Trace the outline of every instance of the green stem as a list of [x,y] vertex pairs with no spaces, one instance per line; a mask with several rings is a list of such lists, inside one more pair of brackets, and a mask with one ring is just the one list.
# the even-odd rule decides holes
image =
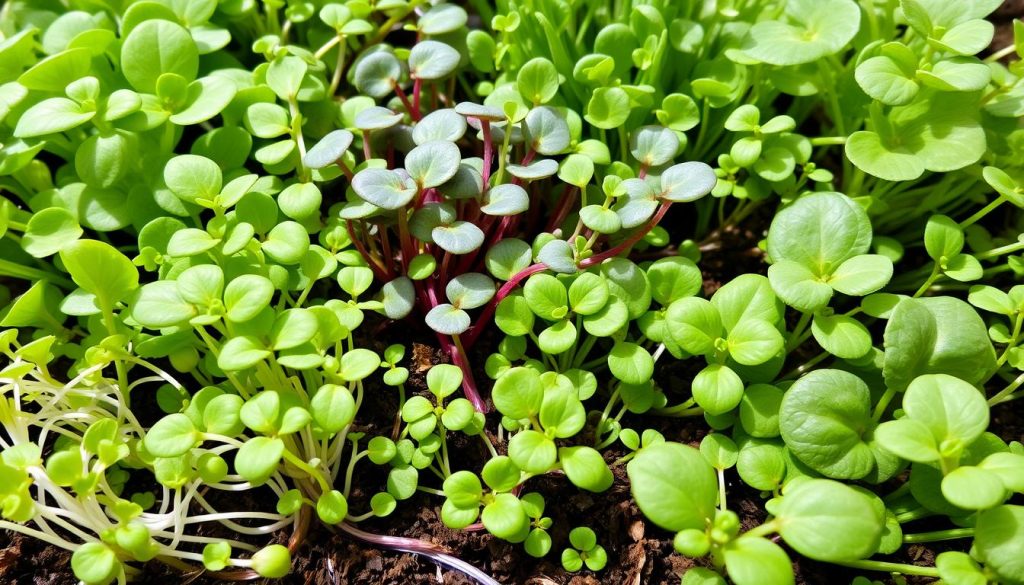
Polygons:
[[896,394],[896,390],[891,387],[887,388],[874,409],[872,417],[875,422],[879,421],[884,413],[889,404]]
[[1018,242],[991,249],[984,252],[977,253],[974,255],[976,259],[983,260],[1000,256],[1006,254],[1015,252],[1024,248],[1024,242]]
[[991,407],[1003,402],[1019,388],[1024,382],[1024,374],[1021,374],[1006,387],[988,400],[988,405]]
[[928,517],[934,514],[925,507],[920,507],[897,515],[896,518],[899,523],[902,524]]
[[807,328],[810,322],[813,317],[813,313],[809,312],[804,312],[788,338],[785,349],[787,353],[799,346],[802,341],[801,337]]
[[913,297],[916,298],[924,294],[941,275],[937,262],[933,267],[931,274],[921,286],[914,294]]
[[726,487],[724,473],[724,469],[717,469],[719,498],[719,509],[724,512],[727,508],[726,493]]
[[979,210],[959,224],[961,229],[963,229],[977,222],[990,212],[999,207],[1006,199],[1001,195],[998,197],[983,208]]
[[329,492],[331,488],[320,472],[296,455],[287,447],[283,452],[283,456],[285,460],[294,465],[315,479],[319,485],[323,493]]
[[974,536],[975,532],[975,528],[958,528],[945,530],[903,535],[903,543],[921,543],[942,541],[966,538],[970,538]]
[[298,174],[301,181],[306,182],[309,180],[309,170],[305,165],[303,161],[305,157],[306,151],[302,129],[302,115],[295,97],[289,98],[289,105],[291,121],[291,135],[296,144],[299,154]]
[[905,482],[896,489],[882,498],[886,503],[890,503],[910,493],[911,487],[909,482]]
[[328,96],[334,96],[340,84],[346,56],[347,42],[344,36],[335,37],[340,39],[340,45],[338,51],[338,56],[330,87],[328,92]]
[[498,453],[487,435],[483,430],[479,434],[486,446],[492,457],[493,458],[498,457]]
[[701,416],[705,411],[700,407],[693,406],[696,402],[691,398],[685,402],[675,406],[651,409],[649,412],[659,416],[676,417]]
[[777,520],[774,520],[758,526],[742,534],[741,537],[762,537],[777,532],[780,526]]
[[597,336],[588,335],[580,347],[578,347],[573,361],[571,365],[574,368],[578,368],[587,357],[597,340]]
[[933,567],[924,567],[906,564],[881,561],[867,560],[859,561],[837,562],[835,564],[852,568],[876,571],[938,578],[940,576],[937,568]]
[[796,378],[812,368],[819,363],[832,355],[830,353],[823,351],[813,358],[807,361],[801,365],[795,368],[780,379],[780,381],[792,379]]
[[809,139],[812,146],[846,145],[847,137],[845,136],[836,136],[832,137],[820,137]]
[[1015,53],[1016,47],[1013,43],[994,52],[984,59],[984,62],[989,63],[995,62],[1000,60],[1005,57],[1009,56]]
[[24,266],[16,262],[0,259],[0,275],[27,280],[35,281],[40,280],[47,280],[66,288],[71,289],[75,288],[74,283],[66,278],[49,272]]
[[605,422],[608,418],[614,405],[617,401],[620,393],[619,387],[617,385],[601,414],[595,429],[594,445],[602,445],[601,434]]

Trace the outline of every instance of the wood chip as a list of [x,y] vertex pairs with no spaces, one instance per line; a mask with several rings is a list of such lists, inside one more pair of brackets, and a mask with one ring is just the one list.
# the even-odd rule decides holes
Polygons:
[[431,347],[420,343],[413,343],[412,348],[412,362],[414,365],[414,372],[418,373],[422,373],[430,369],[433,364],[433,352]]
[[645,532],[645,523],[641,520],[636,520],[630,524],[629,531],[628,531],[631,538],[636,542],[638,542],[644,538]]

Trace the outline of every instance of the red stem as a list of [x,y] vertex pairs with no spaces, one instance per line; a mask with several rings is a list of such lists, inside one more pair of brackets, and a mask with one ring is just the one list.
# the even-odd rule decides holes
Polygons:
[[506,297],[524,280],[531,275],[548,269],[548,265],[541,263],[536,263],[522,270],[513,276],[497,291],[492,299],[485,307],[477,319],[475,324],[464,334],[463,341],[465,345],[470,347],[475,343],[484,327],[486,326],[493,315],[498,304]]
[[346,227],[351,240],[361,255],[374,273],[375,277],[385,281],[390,280],[385,269],[371,256],[360,239],[356,236],[352,220],[346,220]]
[[566,184],[562,199],[556,209],[556,212],[551,219],[546,230],[548,232],[552,232],[562,224],[567,216],[575,198],[572,197],[573,191],[576,187],[573,185]]
[[349,181],[351,181],[353,177],[353,173],[340,158],[336,163],[337,165]]
[[397,95],[414,121],[419,121],[420,117],[416,110],[410,102],[408,96],[396,82],[393,87]]
[[520,163],[521,166],[527,166],[531,163],[537,153],[533,150],[531,148],[524,156]]
[[[468,271],[483,250],[488,249],[489,246],[481,246],[469,253],[462,256],[456,266],[457,274],[462,274]],[[487,215],[482,221],[477,224],[485,235],[493,235],[498,230],[491,231],[497,222],[498,216]],[[474,219],[473,223],[477,223]]]
[[452,256],[451,252],[445,251],[441,264],[440,271],[440,279],[439,277],[440,284],[446,286],[448,282],[448,277],[449,267]]
[[373,158],[372,153],[370,139],[370,130],[363,130],[363,151],[366,162]]
[[463,373],[463,381],[462,386],[463,392],[468,400],[472,403],[477,411],[486,414],[489,410],[488,406],[481,396],[476,386],[474,377],[471,369],[463,346],[458,335],[452,336],[452,342],[448,348],[450,354],[453,360]]
[[415,249],[411,239],[408,227],[408,223],[407,212],[405,208],[398,209],[398,228],[402,251],[402,263],[403,269],[407,272],[409,263],[414,255]]
[[504,233],[511,222],[511,216],[504,216],[501,220],[496,229],[489,235],[487,245],[484,247],[488,249],[498,241],[504,237]]
[[479,120],[481,124],[481,129],[484,141],[484,146],[482,174],[483,182],[483,190],[486,191],[488,187],[493,156],[493,144],[490,125],[490,121],[482,118]]
[[670,201],[664,201],[650,220],[643,227],[621,243],[599,254],[594,255],[579,262],[579,268],[584,269],[604,261],[606,259],[614,257],[619,255],[641,240],[651,229],[659,223],[672,204]]
[[419,78],[415,78],[413,89],[413,102],[412,100],[414,114],[413,115],[414,119],[419,119],[420,115],[420,110],[422,87],[422,80]]

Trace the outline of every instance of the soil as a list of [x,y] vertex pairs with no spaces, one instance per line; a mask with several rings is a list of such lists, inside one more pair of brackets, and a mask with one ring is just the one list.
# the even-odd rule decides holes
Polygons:
[[[438,544],[504,583],[527,585],[598,585],[602,583],[630,585],[676,583],[694,561],[672,552],[672,535],[648,522],[631,500],[624,465],[614,466],[615,484],[602,495],[582,492],[557,475],[530,479],[524,490],[541,492],[547,503],[546,514],[554,520],[552,552],[543,560],[528,556],[521,546],[506,543],[481,532],[450,530],[439,519],[440,498],[421,493],[400,505],[392,517],[364,521],[359,527],[370,532],[422,539]],[[287,585],[394,584],[473,584],[465,575],[442,568],[426,557],[381,551],[332,532],[315,521],[294,555],[293,572],[279,583]],[[744,272],[764,273],[766,267],[756,246],[771,215],[767,212],[751,216],[746,227],[712,235],[704,244],[705,293],[709,295],[723,283]],[[32,585],[75,585],[69,567],[69,554],[31,539],[15,535],[0,552],[0,583]],[[381,352],[390,340],[412,341],[409,393],[427,393],[423,375],[431,364],[447,361],[447,356],[436,348],[428,331],[413,325],[370,321],[363,326],[371,333],[362,343]],[[608,566],[598,574],[585,570],[572,575],[562,569],[558,560],[570,528],[581,524],[593,527],[608,554]],[[394,421],[388,415],[397,411],[397,394],[386,386],[368,387],[357,430],[375,434],[390,434]],[[622,424],[636,428],[655,427],[668,439],[697,446],[708,428],[702,419],[636,418],[625,417]],[[763,497],[743,484],[732,472],[726,473],[730,508],[739,513],[744,531],[765,521]],[[185,575],[154,560],[141,568],[137,583],[230,584],[199,572]],[[848,582],[852,574],[847,570],[793,556],[798,584]],[[349,500],[353,510],[366,510],[369,498],[385,484],[382,468],[363,463],[357,468],[358,486]],[[668,361],[656,372],[657,383],[671,395],[673,388],[687,387],[695,372],[690,361]],[[457,434],[451,448],[462,468],[479,469],[488,457],[481,443]],[[222,494],[213,504],[220,509],[264,509],[274,501],[269,493]],[[932,564],[936,551],[922,546],[906,547],[894,561]],[[151,423],[160,415],[153,397],[141,393],[132,406],[141,420]],[[1007,407],[994,415],[994,421],[1018,438],[1024,428],[1020,416]],[[473,354],[486,357],[497,341],[483,336]],[[613,447],[604,454],[609,464],[626,453]],[[291,533],[280,532],[272,540],[285,544]],[[227,536],[212,525],[204,535]],[[498,428],[493,414],[487,428]],[[486,381],[483,371],[476,371],[477,380]],[[491,436],[500,452],[506,446]]]
[[[624,466],[614,466],[615,484],[607,492],[594,495],[573,488],[564,477],[550,476],[531,479],[524,489],[542,493],[547,503],[546,514],[554,519],[552,552],[544,560],[527,556],[522,547],[492,538],[484,532],[450,530],[439,521],[440,499],[422,493],[401,504],[391,517],[366,521],[359,526],[369,532],[422,539],[441,545],[455,555],[475,565],[502,583],[528,585],[630,585],[676,583],[694,561],[673,552],[670,534],[647,522],[630,498]],[[294,554],[293,573],[276,583],[286,585],[398,584],[402,585],[439,584],[458,585],[475,583],[462,574],[442,568],[429,559],[410,554],[381,551],[333,532],[315,521]],[[77,581],[70,572],[70,553],[17,534],[0,531],[0,583],[22,585],[74,585]],[[769,209],[746,220],[747,227],[712,235],[702,246],[705,293],[709,295],[734,276],[747,272],[764,273],[766,267],[756,245],[771,214]],[[608,554],[608,566],[598,574],[585,570],[573,575],[563,571],[558,560],[561,548],[567,545],[567,529],[582,523],[593,528]],[[410,331],[381,323],[367,344],[383,349],[388,338],[407,343],[413,338],[422,342],[413,344],[412,391],[426,392],[421,373],[431,364],[447,360],[425,330]],[[730,508],[739,513],[744,530],[764,522],[763,498],[727,472]],[[377,416],[358,430],[389,435],[393,422],[386,414],[396,412],[397,396],[386,387],[369,390],[361,412]],[[200,572],[184,574],[155,561],[142,566],[136,582],[208,585],[237,582],[220,580]],[[857,572],[793,556],[797,584],[849,582]],[[703,420],[646,418],[641,429],[653,425],[669,439],[696,446],[708,429]],[[992,410],[992,431],[1006,440],[1024,441],[1024,417],[1012,402]],[[1012,19],[1024,17],[1024,0],[1007,0],[992,18],[998,26],[992,50],[1012,43]],[[920,565],[933,565],[936,554],[962,543],[947,545],[909,545],[889,560]],[[487,457],[479,442],[463,440],[452,445],[459,461],[467,468],[479,468]],[[269,495],[257,491],[231,495],[232,500],[215,503],[223,509],[256,509],[268,507]],[[694,374],[683,367],[659,367],[658,381],[666,390],[683,383]],[[360,464],[358,486],[381,487],[385,478],[378,467]],[[372,492],[355,491],[350,499],[353,510],[365,509]],[[138,409],[157,417],[155,404],[137,404]],[[611,448],[605,455],[609,463],[626,453]],[[275,542],[286,543],[292,534],[284,531],[273,536]],[[488,340],[481,339],[479,355],[486,356]],[[871,578],[894,583],[881,574],[869,574]],[[927,583],[930,579],[910,578],[909,583]],[[476,379],[486,380],[482,370]]]
[[[1024,19],[1024,0],[1004,0],[1000,8],[996,10],[991,19],[996,25],[996,30],[994,38],[989,48],[994,51],[1013,44],[1013,34],[1012,19]],[[1004,59],[1003,62],[1008,62],[1008,59]]]

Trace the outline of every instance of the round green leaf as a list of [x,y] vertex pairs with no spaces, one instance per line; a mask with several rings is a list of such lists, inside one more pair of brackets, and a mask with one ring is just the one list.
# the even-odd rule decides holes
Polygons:
[[335,433],[339,432],[352,422],[355,414],[356,406],[351,392],[345,387],[332,384],[321,386],[312,397],[310,405],[310,412],[315,422],[325,431],[329,433]]
[[769,229],[767,241],[767,251],[774,264],[784,260],[798,262],[818,276],[828,276],[845,260],[868,252],[872,237],[871,224],[864,209],[854,201],[841,193],[822,192],[804,195],[777,213]]
[[736,324],[729,333],[727,338],[729,355],[738,363],[742,365],[753,366],[767,362],[781,352],[785,343],[783,338],[776,327],[767,321],[756,319],[745,319]]
[[780,546],[769,540],[758,537],[748,537],[731,540],[722,550],[730,579],[737,585],[756,585],[764,583],[787,585],[794,583],[793,569],[789,557]]
[[660,126],[642,126],[634,131],[630,138],[630,152],[644,167],[655,167],[663,165],[671,161],[675,156],[680,146],[679,139],[674,131]]
[[987,429],[989,422],[989,408],[984,396],[977,388],[958,378],[944,374],[931,374],[921,376],[913,380],[904,394],[902,407],[907,416],[924,424],[930,429],[939,444],[948,439],[958,439],[965,445],[972,443]]
[[543,155],[553,155],[561,153],[570,146],[570,132],[568,124],[560,113],[554,108],[547,106],[540,106],[530,110],[523,122],[523,131],[528,144],[536,152]]
[[159,420],[147,433],[144,440],[144,444],[148,452],[157,457],[175,457],[185,454],[199,442],[201,436],[195,428],[192,422],[186,415],[178,413],[169,415]]
[[711,193],[717,183],[717,177],[711,167],[704,163],[691,161],[674,165],[663,171],[660,178],[661,192],[660,197],[668,201],[677,202],[689,202],[697,200]]
[[228,283],[224,291],[224,303],[228,319],[235,322],[245,322],[251,320],[270,304],[274,293],[274,285],[268,278],[258,275],[245,274],[238,277]]
[[51,207],[40,211],[32,215],[27,224],[21,243],[23,249],[36,258],[43,258],[57,253],[67,243],[78,239],[84,233],[73,214],[61,207]]
[[584,118],[592,125],[598,128],[607,130],[617,128],[625,123],[631,111],[629,95],[621,87],[600,87],[595,90],[588,101]]
[[484,243],[484,233],[475,224],[460,220],[446,226],[440,226],[433,228],[431,235],[435,243],[442,249],[453,254],[467,254],[477,249]]
[[643,447],[627,465],[627,469],[633,497],[646,517],[662,528],[675,532],[687,529],[703,530],[714,516],[718,493],[717,476],[715,471],[697,450],[681,444],[665,442]]
[[359,60],[355,70],[354,82],[359,91],[371,97],[381,98],[391,93],[401,77],[402,70],[400,62],[393,54],[385,51],[377,51]]
[[783,439],[794,456],[813,469],[830,477],[842,479],[856,479],[869,474],[875,465],[875,458],[865,436],[871,427],[871,401],[869,388],[859,377],[845,371],[824,369],[810,372],[795,382],[785,393],[780,410],[780,428]]
[[495,406],[502,414],[516,420],[526,419],[537,414],[540,410],[544,393],[541,383],[540,374],[532,368],[520,367],[515,367],[507,370],[495,381],[492,396]]
[[284,451],[285,446],[281,439],[260,436],[248,440],[240,447],[235,459],[235,467],[238,474],[244,479],[254,485],[260,485],[266,482],[277,469]]
[[188,81],[195,79],[198,69],[198,50],[189,32],[178,24],[165,20],[146,20],[131,30],[121,47],[121,65],[123,73],[136,91],[155,94],[157,77],[166,73],[174,73],[183,77]]
[[483,204],[480,209],[484,213],[495,216],[511,216],[523,213],[529,209],[529,197],[526,191],[518,185],[512,184],[502,184],[488,190]]
[[105,311],[112,312],[116,303],[124,299],[138,287],[138,270],[127,257],[108,244],[94,240],[77,240],[64,246],[60,252],[62,262],[76,284],[87,292],[95,295],[98,306]]
[[508,445],[508,453],[513,462],[521,469],[529,473],[537,475],[545,473],[553,467],[557,459],[557,449],[554,441],[538,431],[530,430],[525,430],[513,436]]
[[221,170],[215,162],[205,157],[194,155],[180,155],[169,160],[164,168],[163,177],[168,188],[178,197],[191,203],[195,203],[197,199],[213,200],[220,192],[222,187],[222,175]]
[[828,562],[854,561],[870,556],[877,550],[884,525],[884,508],[873,503],[869,496],[839,482],[821,479],[809,479],[795,484],[785,492],[776,515],[780,523],[779,532],[787,544],[801,554],[813,559]]
[[975,528],[976,532],[974,545],[981,559],[989,569],[1008,582],[1024,582],[1024,559],[1020,554],[1021,547],[1024,543],[1024,506],[1012,505],[1004,505],[979,513]]
[[581,446],[574,447],[563,447],[558,450],[558,457],[568,478],[576,486],[589,491],[598,493],[607,490],[612,484],[614,479],[612,474],[600,453],[591,447]]
[[493,502],[484,507],[481,516],[481,520],[488,531],[498,538],[509,539],[513,538],[528,527],[528,519],[518,498],[512,494],[506,493],[496,494]]
[[744,53],[762,62],[782,66],[808,63],[838,52],[851,41],[859,29],[861,13],[857,4],[851,0],[796,0],[785,4],[786,19],[763,20],[752,27],[742,47]]
[[157,329],[177,325],[187,321],[198,314],[197,309],[181,297],[177,284],[173,281],[159,281],[145,285],[141,288],[131,304],[131,315],[140,325],[153,329]]
[[535,57],[523,65],[518,72],[516,81],[519,92],[528,102],[538,105],[550,101],[557,93],[560,82],[559,75],[553,63],[542,57]]
[[719,364],[714,364],[704,367],[692,380],[692,394],[697,403],[709,414],[718,415],[728,413],[738,406],[742,398],[744,386],[742,380],[736,372],[727,366]]
[[872,348],[872,341],[870,333],[865,326],[852,317],[844,315],[825,315],[819,314],[814,316],[812,323],[812,333],[816,341],[828,352],[843,359],[855,359],[865,356]]
[[76,548],[71,558],[71,567],[75,576],[87,585],[106,585],[114,581],[123,570],[123,566],[112,549],[102,542],[88,542]]
[[653,374],[654,368],[654,360],[647,350],[633,343],[621,342],[615,344],[608,356],[609,369],[616,378],[628,384],[641,384],[649,380]]
[[460,53],[447,44],[432,40],[424,40],[415,44],[410,52],[408,60],[409,64],[409,73],[412,77],[425,80],[437,80],[446,77],[455,71],[461,59]]
[[1008,492],[999,476],[979,467],[963,466],[952,471],[942,479],[941,487],[942,493],[949,502],[956,506],[969,510],[983,510],[995,507],[1003,502],[1008,497]]
[[348,130],[340,129],[329,133],[319,140],[306,154],[303,163],[306,167],[313,169],[322,169],[339,161],[351,145],[354,137]]
[[465,332],[469,327],[471,323],[469,315],[463,310],[447,303],[443,303],[436,306],[429,311],[425,317],[425,322],[430,328],[439,333],[446,335],[459,335]]
[[555,277],[548,274],[539,273],[529,277],[523,290],[523,294],[529,307],[537,316],[550,321],[561,319],[568,314],[568,294],[564,285]]
[[417,183],[421,189],[436,187],[452,178],[458,170],[461,159],[461,154],[458,148],[453,142],[445,141],[432,141],[418,146],[408,153],[405,160],[405,167],[413,181]]

